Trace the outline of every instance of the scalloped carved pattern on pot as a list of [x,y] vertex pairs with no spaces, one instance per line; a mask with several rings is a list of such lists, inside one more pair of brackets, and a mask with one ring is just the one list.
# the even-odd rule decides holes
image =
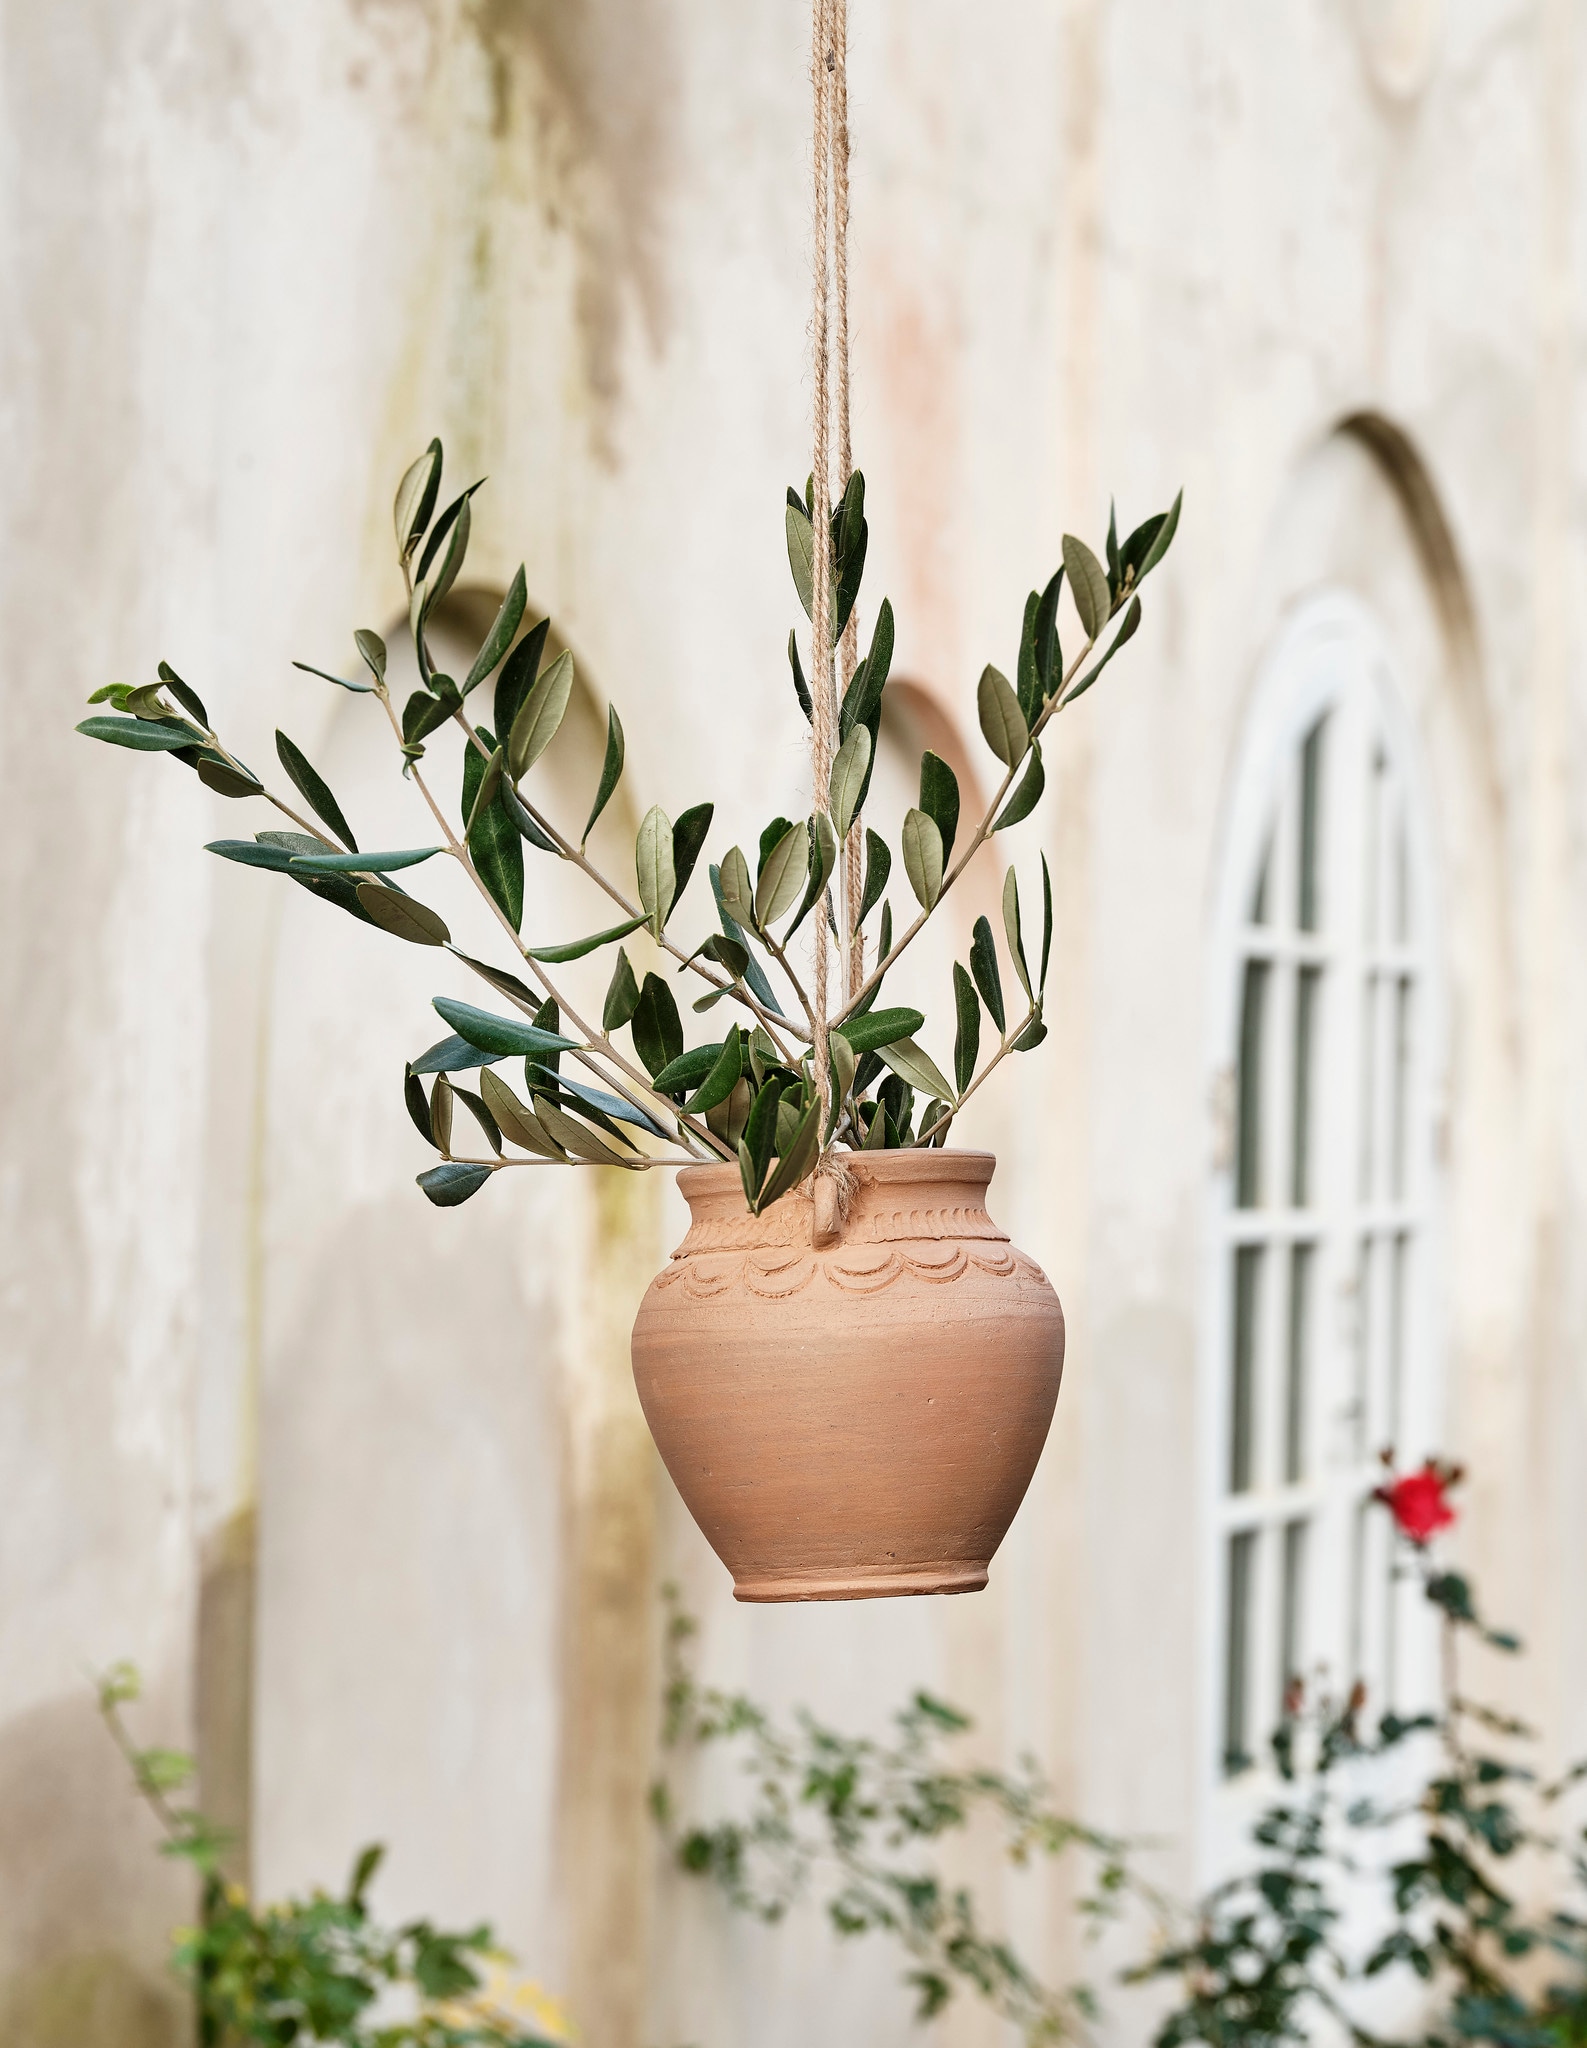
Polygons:
[[740,1283],[762,1299],[783,1299],[801,1291],[817,1278],[846,1293],[875,1294],[907,1277],[935,1287],[956,1281],[972,1268],[997,1278],[1011,1278],[1048,1288],[1041,1267],[1002,1240],[983,1252],[969,1250],[963,1242],[918,1241],[915,1248],[895,1245],[872,1251],[852,1249],[846,1242],[830,1252],[764,1248],[736,1255],[717,1253],[678,1254],[653,1283],[659,1290],[679,1286],[693,1299],[710,1299],[727,1293]]

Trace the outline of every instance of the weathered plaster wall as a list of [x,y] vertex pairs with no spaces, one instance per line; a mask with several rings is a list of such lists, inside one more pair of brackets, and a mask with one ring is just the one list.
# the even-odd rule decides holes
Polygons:
[[[392,1839],[391,1904],[494,1914],[602,2044],[905,2040],[889,1965],[831,1951],[819,1927],[747,1931],[661,1875],[635,1799],[649,1771],[655,1579],[681,1580],[712,1676],[863,1721],[922,1681],[973,1707],[991,1750],[1043,1753],[1064,1795],[1101,1822],[1175,1838],[1168,1874],[1189,1875],[1198,1781],[1195,1420],[1204,1196],[1215,1122],[1199,1021],[1221,809],[1247,691],[1283,602],[1328,575],[1357,584],[1401,635],[1438,800],[1450,916],[1452,1448],[1478,1457],[1471,1543],[1491,1596],[1539,1647],[1537,1716],[1587,1745],[1587,1623],[1571,1588],[1586,1537],[1587,1269],[1570,1255],[1587,1209],[1581,373],[1587,221],[1582,31],[1569,0],[1293,0],[1282,8],[1097,0],[966,10],[935,0],[855,0],[855,440],[870,481],[871,590],[899,607],[899,668],[962,720],[980,663],[1011,658],[1023,594],[1115,490],[1127,518],[1186,484],[1186,522],[1131,658],[1056,749],[1044,832],[1060,920],[1052,1055],[968,1121],[1001,1152],[995,1207],[1063,1289],[1072,1348],[1055,1440],[988,1593],[978,1601],[827,1612],[740,1612],[648,1456],[621,1371],[627,1307],[677,1216],[546,1194],[442,1217],[402,1192],[415,1146],[384,1076],[422,1038],[426,972],[281,910],[262,882],[196,855],[238,815],[175,770],[93,752],[69,731],[87,689],[171,658],[258,760],[278,720],[373,808],[356,717],[288,659],[339,660],[350,627],[400,609],[388,540],[391,483],[432,431],[471,475],[489,468],[469,574],[499,589],[521,557],[594,687],[622,708],[636,808],[721,794],[723,845],[796,797],[805,770],[779,651],[792,615],[780,540],[780,490],[806,467],[804,10],[645,0],[344,0],[340,6],[12,0],[0,10],[4,701],[4,1321],[0,1387],[0,2037],[33,2048],[175,2039],[158,1956],[182,1900],[91,1721],[82,1669],[130,1653],[150,1676],[149,1735],[203,1744],[207,1796],[244,1826],[263,1883],[331,1879],[370,1832]],[[1073,1938],[1056,1884],[1008,1903],[1057,1964]],[[1417,461],[1395,478],[1393,436],[1333,431],[1361,414],[1392,423]],[[1431,558],[1415,490],[1436,499],[1453,542]],[[967,2011],[944,2038],[991,2038]]]

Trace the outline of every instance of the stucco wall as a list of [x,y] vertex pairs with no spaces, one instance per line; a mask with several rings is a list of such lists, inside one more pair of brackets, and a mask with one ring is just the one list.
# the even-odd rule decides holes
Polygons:
[[[1024,592],[1050,572],[1065,527],[1097,536],[1111,490],[1130,519],[1186,487],[1186,517],[1134,648],[1055,748],[1042,827],[1059,912],[1051,1043],[966,1125],[1001,1152],[993,1207],[1064,1293],[1071,1349],[1055,1438],[987,1594],[973,1601],[829,1611],[740,1611],[640,1437],[621,1365],[627,1310],[680,1217],[670,1189],[624,1214],[593,1191],[435,1213],[408,1186],[420,1158],[387,1071],[423,1038],[427,972],[196,851],[240,815],[173,767],[89,749],[70,729],[90,688],[171,662],[201,689],[244,759],[266,760],[279,722],[370,808],[404,796],[362,767],[357,714],[288,660],[339,661],[350,628],[401,610],[387,514],[395,475],[434,431],[455,470],[486,471],[469,578],[500,589],[517,564],[627,728],[635,809],[717,798],[721,846],[797,800],[805,763],[780,649],[794,615],[781,542],[781,490],[807,468],[805,11],[676,0],[275,0],[265,9],[172,0],[11,0],[0,12],[3,510],[4,1200],[0,1439],[0,2037],[23,2048],[176,2039],[159,1955],[182,1899],[92,1722],[84,1669],[130,1654],[149,1675],[148,1735],[203,1744],[207,1797],[247,1832],[261,1884],[332,1880],[370,1832],[394,1842],[389,1904],[492,1914],[602,2044],[905,2040],[910,2028],[886,1961],[830,1957],[820,1929],[751,1934],[660,1873],[636,1800],[648,1771],[656,1582],[682,1581],[711,1674],[862,1720],[925,1681],[976,1710],[992,1751],[1037,1750],[1091,1818],[1173,1839],[1166,1875],[1190,1875],[1204,1729],[1195,1721],[1198,1313],[1214,1104],[1199,1023],[1220,819],[1250,681],[1285,601],[1326,577],[1360,588],[1401,637],[1437,798],[1451,955],[1451,1448],[1476,1462],[1470,1554],[1535,1649],[1531,1713],[1587,1745],[1587,1624],[1571,1586],[1586,1544],[1587,1268],[1572,1254],[1587,1208],[1581,374],[1587,177],[1581,29],[1569,0],[1296,0],[1282,6],[855,0],[855,443],[869,481],[868,599],[894,597],[899,671],[950,708],[976,755],[970,691],[983,660],[1012,660]],[[1059,1890],[1010,1906],[1056,1963],[1072,1944]],[[967,2011],[945,2037],[991,2038]]]

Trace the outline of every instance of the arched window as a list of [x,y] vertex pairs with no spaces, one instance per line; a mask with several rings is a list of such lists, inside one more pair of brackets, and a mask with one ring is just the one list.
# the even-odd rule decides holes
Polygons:
[[1335,1691],[1363,1679],[1376,1707],[1415,1699],[1424,1690],[1427,1650],[1410,1587],[1393,1576],[1387,1516],[1371,1502],[1384,1446],[1404,1461],[1435,1449],[1440,1375],[1436,1283],[1436,1094],[1440,1035],[1436,889],[1415,747],[1383,637],[1363,605],[1341,593],[1314,597],[1290,614],[1262,670],[1238,766],[1217,913],[1212,1031],[1226,1133],[1214,1174],[1205,1445],[1212,1506],[1207,1564],[1212,1622],[1204,1694],[1213,1735],[1208,1762],[1225,1784],[1261,1761],[1290,1678],[1324,1672]]

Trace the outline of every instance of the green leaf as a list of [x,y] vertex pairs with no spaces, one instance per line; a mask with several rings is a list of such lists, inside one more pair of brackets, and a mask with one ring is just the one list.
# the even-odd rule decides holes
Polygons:
[[647,921],[643,915],[625,921],[609,929],[585,938],[559,945],[527,949],[529,958],[551,964],[573,961],[582,958],[606,945],[627,936]]
[[158,676],[184,710],[207,732],[210,728],[210,722],[202,700],[165,661],[161,660],[157,667]]
[[759,928],[765,929],[782,917],[799,898],[808,866],[809,833],[806,824],[789,824],[766,855],[754,896],[754,919]]
[[533,1011],[533,1020],[539,1028],[555,1032],[560,1022],[554,1002],[542,1001],[522,980],[485,962],[475,959],[453,946],[454,954],[500,992]]
[[745,979],[751,963],[751,956],[746,945],[723,934],[711,934],[703,943],[699,950],[724,968],[734,980]]
[[413,943],[437,946],[447,944],[450,939],[449,929],[437,913],[387,884],[371,881],[359,881],[356,886],[357,900],[372,922],[391,934]]
[[832,1030],[828,1037],[828,1047],[832,1073],[831,1110],[826,1136],[830,1137],[843,1104],[852,1093],[857,1065],[856,1051],[842,1030]]
[[208,749],[199,754],[193,765],[200,780],[208,787],[227,798],[243,799],[263,793],[263,785],[251,772],[218,756]]
[[744,1062],[743,1033],[736,1026],[723,1043],[720,1053],[696,1092],[683,1105],[684,1113],[703,1115],[727,1101],[741,1078]]
[[440,1075],[432,1086],[430,1102],[430,1115],[435,1144],[444,1156],[450,1156],[453,1119],[454,1099],[450,1083],[445,1075]]
[[865,725],[853,727],[834,758],[829,781],[829,802],[833,824],[839,839],[846,838],[858,806],[860,794],[869,776],[872,748],[871,734]]
[[239,864],[285,873],[290,870],[293,856],[288,849],[274,845],[266,845],[250,840],[224,840],[207,843],[204,849]]
[[483,1051],[455,1032],[435,1044],[417,1059],[409,1063],[408,1071],[415,1075],[468,1071],[480,1068],[507,1055]]
[[[470,493],[466,493],[462,499],[441,566],[429,585],[424,605],[426,619],[450,592],[461,570],[470,540],[471,526]],[[436,546],[440,527],[426,546],[426,558],[430,557]]]
[[416,745],[449,719],[462,703],[453,679],[443,675],[433,675],[430,688],[413,692],[405,703],[402,719],[403,738],[406,744]]
[[639,999],[639,988],[625,949],[619,947],[617,960],[603,1005],[603,1030],[609,1035],[631,1021]]
[[1002,902],[1005,931],[1008,947],[1018,975],[1028,997],[1032,995],[1032,986],[1022,944],[1020,908],[1016,870],[1010,868],[1005,879]]
[[890,601],[884,598],[879,609],[870,649],[864,661],[858,665],[840,708],[839,737],[843,742],[858,723],[872,727],[879,712],[894,650],[895,632],[894,617]]
[[587,842],[589,835],[618,785],[623,771],[625,756],[625,741],[622,727],[614,706],[609,706],[607,743],[598,789],[581,837],[581,847]]
[[923,810],[912,808],[906,813],[901,836],[902,855],[906,875],[917,899],[929,913],[941,894],[944,867],[942,838],[936,823]]
[[1050,873],[1044,852],[1041,857],[1043,879],[1043,933],[1038,990],[1038,998],[1044,995],[1047,976],[1053,928],[1053,912]]
[[689,1049],[674,1058],[653,1075],[653,1084],[659,1093],[670,1095],[684,1095],[701,1086],[720,1058],[728,1041],[719,1041]]
[[[481,477],[450,503],[431,529],[418,565],[417,576],[419,580],[425,579],[443,543],[459,523],[465,523],[470,516],[469,501],[486,480]],[[444,594],[438,577],[431,583],[434,594],[426,604],[426,611]]]
[[874,831],[866,829],[866,863],[858,923],[862,925],[884,893],[890,874],[892,856],[886,842]]
[[630,1157],[618,1151],[582,1122],[546,1099],[539,1099],[536,1105],[537,1119],[550,1137],[567,1151],[592,1163],[625,1167],[634,1163]]
[[861,1150],[886,1150],[888,1137],[886,1113],[878,1102],[872,1106],[873,1113]]
[[504,800],[511,790],[503,778],[503,752],[490,729],[483,726],[476,729],[481,742],[493,750],[487,763],[472,742],[464,749],[461,811],[468,820],[467,838],[470,857],[482,882],[517,933],[521,926],[524,902],[524,864],[518,822]]
[[687,809],[675,823],[672,830],[672,854],[674,874],[673,907],[681,899],[694,870],[706,839],[714,813],[714,805],[706,803]]
[[733,846],[725,856],[718,871],[718,881],[721,910],[741,928],[752,925],[754,920],[754,893],[745,856],[739,847]]
[[842,634],[858,595],[868,546],[868,527],[863,515],[865,485],[862,472],[855,470],[850,475],[840,505],[834,509],[832,524],[833,550],[835,566],[836,596],[835,637]]
[[973,929],[970,957],[971,971],[978,991],[1001,1036],[1006,1030],[1005,1007],[993,934],[988,919],[983,915],[977,919]]
[[654,1078],[682,1055],[684,1047],[682,1024],[674,997],[666,983],[654,973],[646,973],[631,1023],[633,1043],[646,1069]]
[[808,721],[813,723],[813,705],[798,651],[796,632],[791,628],[788,641],[788,654],[796,696],[801,710]]
[[312,810],[342,841],[346,847],[357,850],[357,842],[332,792],[299,749],[284,733],[278,730],[276,734],[277,753],[283,767]]
[[797,593],[807,617],[813,617],[813,532],[811,519],[800,509],[789,503],[785,512],[785,529],[789,563]]
[[557,845],[540,827],[510,784],[504,781],[498,795],[503,811],[521,838],[539,850],[559,854]]
[[642,820],[636,839],[636,867],[639,895],[654,938],[658,944],[676,895],[676,875],[673,850],[674,840],[672,823],[659,805],[653,805]]
[[772,850],[789,830],[793,829],[793,822],[780,815],[771,820],[763,829],[759,837],[758,852],[757,879],[764,873],[766,862]]
[[550,1137],[532,1110],[525,1106],[507,1084],[490,1069],[481,1072],[481,1094],[499,1128],[508,1141],[527,1151],[556,1160],[565,1160],[565,1152]]
[[502,1152],[501,1132],[495,1120],[479,1094],[462,1087],[454,1087],[454,1094],[465,1103],[485,1137],[490,1149],[500,1156]]
[[405,1070],[404,1085],[405,1102],[410,1117],[419,1133],[427,1144],[434,1144],[428,1101],[416,1070],[411,1066]]
[[1141,581],[1165,556],[1178,528],[1183,494],[1181,489],[1150,540],[1136,575],[1136,582]]
[[[387,667],[387,648],[381,636],[368,629],[355,629],[354,639],[361,657],[377,681],[384,681]],[[356,687],[345,683],[343,687]]]
[[492,673],[508,651],[521,622],[526,605],[525,570],[520,565],[492,625],[461,687],[461,694],[465,697]]
[[941,1071],[912,1037],[904,1037],[877,1048],[881,1058],[890,1069],[909,1085],[926,1093],[933,1093],[947,1100],[955,1099],[953,1088]]
[[1132,599],[1118,630],[1110,644],[1101,657],[1070,691],[1064,700],[1064,709],[1090,688],[1117,652],[1134,634],[1139,627],[1141,615],[1141,603],[1138,596]]
[[992,828],[994,833],[1022,821],[1035,807],[1044,791],[1045,774],[1039,742],[1031,742],[1029,762],[1024,774]]
[[956,1094],[961,1096],[973,1078],[979,1055],[980,1035],[980,1005],[971,976],[961,964],[954,962],[953,979],[957,1018],[954,1058]]
[[531,628],[510,652],[497,677],[494,698],[494,726],[498,734],[510,734],[518,713],[536,681],[549,629],[548,616]]
[[1036,622],[1040,604],[1039,594],[1033,591],[1028,594],[1024,611],[1015,682],[1017,700],[1028,723],[1034,719],[1040,704],[1040,688],[1036,652]]
[[833,1035],[841,1035],[855,1055],[861,1055],[910,1036],[924,1026],[924,1014],[912,1008],[894,1008],[886,1010],[872,1010],[834,1027]]
[[1086,544],[1073,535],[1065,534],[1062,543],[1062,556],[1076,610],[1089,640],[1095,641],[1111,613],[1111,595],[1106,571]]
[[819,1099],[813,1098],[805,1109],[775,1169],[766,1183],[757,1204],[757,1213],[761,1213],[804,1180],[816,1163],[820,1148]]
[[1030,1021],[1013,1042],[1013,1050],[1020,1052],[1031,1051],[1041,1044],[1047,1035],[1047,1027],[1038,1015]]
[[293,659],[291,665],[295,668],[323,679],[353,694],[372,694],[375,686],[350,680],[307,663]]
[[1022,759],[1028,745],[1028,729],[1015,692],[1006,679],[995,667],[988,665],[983,671],[978,687],[977,698],[980,725],[987,742],[997,756],[1007,767],[1013,767]]
[[394,504],[394,521],[400,560],[407,560],[428,524],[433,511],[438,493],[442,464],[442,445],[438,439],[432,439],[427,449],[406,471],[399,485]]
[[388,852],[343,854],[325,853],[292,856],[292,869],[313,874],[360,872],[380,873],[398,871],[417,865],[444,851],[442,846]]
[[1045,700],[1053,694],[1062,677],[1062,660],[1056,625],[1059,599],[1065,571],[1060,567],[1049,581],[1040,598],[1034,626],[1035,660],[1041,700]]
[[98,716],[79,722],[75,729],[86,736],[137,751],[161,752],[191,747],[201,740],[201,735],[185,725],[158,723],[132,717]]
[[448,1161],[431,1168],[417,1176],[417,1184],[433,1205],[440,1207],[458,1206],[470,1199],[490,1179],[494,1169],[488,1166]]
[[513,780],[521,780],[547,748],[562,724],[569,704],[575,676],[571,652],[565,649],[537,680],[515,716],[508,742],[508,758]]
[[960,811],[960,792],[956,776],[950,766],[933,752],[925,751],[921,759],[919,807],[937,826],[941,839],[944,866],[951,857]]
[[741,1170],[748,1199],[752,1208],[756,1205],[773,1156],[778,1109],[785,1086],[784,1076],[775,1072],[769,1075],[756,1094],[740,1145]]
[[499,1056],[532,1055],[538,1058],[546,1054],[576,1049],[576,1042],[522,1020],[500,1016],[452,999],[437,997],[432,999],[432,1007],[455,1032],[482,1050]]
[[837,860],[837,841],[831,820],[824,812],[816,811],[811,814],[808,827],[807,886],[799,910],[783,939],[786,944],[825,891]]

